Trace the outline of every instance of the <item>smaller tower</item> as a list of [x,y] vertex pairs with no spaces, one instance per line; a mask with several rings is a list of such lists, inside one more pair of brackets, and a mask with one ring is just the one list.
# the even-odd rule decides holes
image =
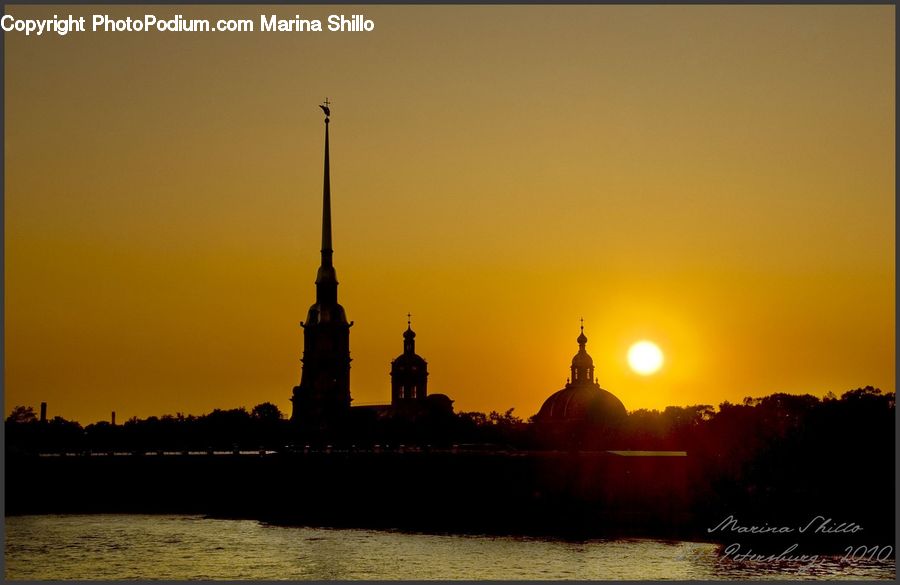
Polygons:
[[576,340],[579,346],[579,350],[572,360],[571,369],[571,383],[581,385],[594,382],[594,367],[592,358],[586,351],[585,346],[588,340],[584,333],[583,321],[580,334]]
[[427,393],[427,362],[415,353],[415,333],[411,328],[411,315],[408,313],[408,329],[403,333],[404,343],[404,352],[391,362],[392,396],[392,406],[399,406],[426,399]]

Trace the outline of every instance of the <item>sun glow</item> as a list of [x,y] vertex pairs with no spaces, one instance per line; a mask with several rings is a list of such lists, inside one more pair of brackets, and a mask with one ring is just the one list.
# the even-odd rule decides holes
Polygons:
[[628,352],[628,362],[633,371],[641,375],[649,375],[654,373],[659,370],[662,365],[664,360],[663,353],[657,345],[649,341],[639,341],[631,346]]

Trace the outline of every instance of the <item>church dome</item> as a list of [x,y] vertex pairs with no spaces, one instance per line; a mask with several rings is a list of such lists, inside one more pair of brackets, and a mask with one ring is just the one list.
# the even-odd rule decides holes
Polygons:
[[571,377],[564,388],[554,393],[545,401],[537,415],[537,420],[543,422],[559,422],[582,421],[604,424],[614,423],[625,417],[627,413],[623,404],[616,396],[600,387],[594,378],[594,366],[592,357],[588,354],[585,348],[587,340],[583,330],[577,339],[579,350],[572,360],[571,369]]
[[396,358],[391,362],[395,367],[400,369],[411,368],[418,368],[425,370],[427,366],[426,360],[420,356],[416,354],[403,353]]
[[310,308],[307,314],[305,325],[313,325],[329,323],[347,324],[347,317],[344,309],[339,303],[324,303],[316,302]]
[[592,382],[591,384],[575,385],[570,384],[565,388],[554,393],[545,401],[537,416],[538,420],[548,422],[587,421],[597,423],[613,423],[625,417],[627,413],[623,404],[617,397]]
[[429,394],[426,399],[431,408],[437,411],[451,413],[453,412],[453,400],[449,398],[446,394],[436,393],[438,394]]
[[572,374],[571,382],[576,383],[585,380],[589,381],[593,380],[593,374],[594,366],[592,357],[586,351],[585,347],[588,340],[584,333],[582,325],[580,334],[576,340],[579,346],[579,352],[573,357],[571,366]]
[[408,321],[408,328],[403,332],[404,344],[404,352],[392,361],[392,365],[401,369],[407,368],[415,370],[421,368],[423,371],[427,366],[426,360],[415,353],[415,341],[416,333],[411,329],[411,325]]
[[572,359],[572,367],[579,368],[593,368],[593,360],[591,356],[582,348]]

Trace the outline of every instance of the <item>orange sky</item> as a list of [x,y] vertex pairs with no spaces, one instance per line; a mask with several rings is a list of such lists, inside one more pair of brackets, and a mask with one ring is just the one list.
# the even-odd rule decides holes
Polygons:
[[[341,302],[355,324],[351,332],[351,393],[357,405],[389,401],[389,363],[401,350],[407,310],[412,312],[418,352],[430,362],[429,391],[450,394],[458,410],[506,410],[532,416],[548,395],[564,386],[582,315],[600,385],[618,395],[629,410],[741,399],[780,391],[821,395],[871,384],[893,391],[895,373],[894,6],[480,6],[6,8],[17,17],[48,17],[55,13],[252,18],[272,13],[325,19],[330,13],[364,13],[377,24],[372,34],[286,33],[5,35],[5,408],[48,401],[50,414],[83,421],[180,412],[196,414],[271,400],[289,415],[291,388],[300,381],[301,321],[314,300],[321,210],[322,116],[316,105],[327,95],[333,102],[331,150],[335,258]],[[628,369],[625,357],[629,344],[643,337],[659,343],[668,361],[658,374],[642,378]]]

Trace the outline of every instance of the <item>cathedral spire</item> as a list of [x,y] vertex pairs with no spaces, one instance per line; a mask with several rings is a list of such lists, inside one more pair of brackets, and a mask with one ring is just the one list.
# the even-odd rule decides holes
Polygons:
[[320,106],[326,114],[325,121],[325,144],[324,167],[323,192],[323,210],[322,233],[322,266],[332,266],[332,258],[331,213],[330,178],[329,151],[329,133],[330,111],[328,99],[326,97],[324,106]]
[[324,176],[323,187],[321,263],[316,276],[316,302],[309,308],[306,321],[300,323],[304,330],[304,344],[300,385],[294,387],[292,397],[293,407],[292,420],[312,432],[326,431],[343,422],[349,411],[351,402],[349,381],[350,373],[349,330],[353,323],[347,321],[345,310],[337,301],[337,289],[338,283],[332,260],[331,202],[329,156],[329,139],[330,105],[326,97],[325,103],[319,106],[325,114]]
[[329,143],[330,103],[326,97],[325,104],[319,106],[325,114],[325,141],[323,191],[322,234],[321,261],[316,280],[317,290],[317,303],[337,303],[337,283],[336,274],[333,263],[331,212],[330,176]]

